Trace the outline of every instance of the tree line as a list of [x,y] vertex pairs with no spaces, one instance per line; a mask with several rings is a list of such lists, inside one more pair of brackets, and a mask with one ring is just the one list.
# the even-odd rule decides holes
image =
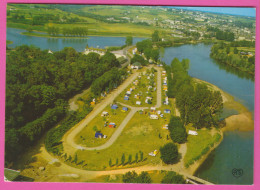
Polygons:
[[248,45],[248,46],[245,47],[253,47],[249,45],[253,45],[252,42],[246,43],[248,42],[235,42],[233,43],[228,44],[220,43],[214,44],[211,49],[211,53],[210,56],[214,59],[218,61],[219,63],[229,65],[238,69],[245,72],[249,73],[253,75],[255,74],[255,57],[254,52],[249,52],[253,54],[252,55],[248,55],[248,51],[239,51],[237,47],[242,47],[240,46],[241,44]]
[[208,26],[207,29],[208,32],[212,32],[211,38],[212,37],[216,37],[216,39],[220,40],[224,40],[232,42],[233,40],[234,42],[235,36],[233,32],[225,31],[223,31],[217,28]]
[[189,64],[189,60],[184,59],[180,62],[176,57],[169,66],[165,66],[167,72],[168,88],[169,89],[167,93],[168,97],[172,98],[176,98],[176,105],[180,111],[181,117],[182,122],[186,125],[191,122],[195,127],[199,128],[206,127],[218,126],[220,113],[222,112],[223,106],[223,102],[222,97],[219,91],[212,91],[204,84],[197,83],[199,84],[194,83],[188,73]]
[[6,116],[5,120],[6,136],[5,140],[6,148],[6,160],[10,161],[14,160],[22,149],[31,145],[45,133],[49,129],[53,126],[65,116],[68,105],[67,100],[84,88],[90,87],[92,83],[105,73],[118,66],[115,56],[110,53],[106,53],[103,57],[96,53],[90,53],[86,55],[77,52],[72,48],[64,48],[63,50],[48,54],[48,50],[41,50],[37,47],[22,45],[24,46],[17,47],[7,55],[6,70]]
[[64,36],[71,36],[69,37],[74,36],[74,37],[77,36],[83,37],[81,36],[87,36],[88,30],[86,27],[73,27],[69,28],[67,27],[63,27],[61,30],[60,27],[53,26],[49,26],[47,30],[48,34],[52,36],[57,36],[61,34]]

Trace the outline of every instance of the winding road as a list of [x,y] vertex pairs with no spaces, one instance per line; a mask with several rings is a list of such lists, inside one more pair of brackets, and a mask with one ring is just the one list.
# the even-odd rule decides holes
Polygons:
[[[88,125],[92,119],[93,119],[106,107],[113,102],[116,97],[121,93],[136,79],[140,72],[136,72],[133,74],[122,84],[110,94],[102,101],[94,107],[94,110],[89,114],[81,122],[66,133],[63,139],[63,144],[64,150],[73,150],[70,148],[73,148],[77,150],[100,150],[105,149],[111,146],[117,139],[120,135],[127,124],[138,110],[147,109],[149,108],[147,107],[136,107],[130,106],[126,104],[120,103],[122,105],[130,108],[131,110],[107,142],[102,145],[95,147],[90,147],[82,146],[78,144],[75,143],[75,139],[76,135],[82,131],[84,127]],[[159,67],[157,70],[157,101],[156,106],[157,108],[161,107],[161,101],[162,103],[161,94],[161,70]]]

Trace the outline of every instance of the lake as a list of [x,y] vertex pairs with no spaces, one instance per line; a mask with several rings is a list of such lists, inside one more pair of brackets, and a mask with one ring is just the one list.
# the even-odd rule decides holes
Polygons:
[[[163,57],[160,59],[169,65],[175,56],[180,59],[186,58],[190,59],[190,65],[189,74],[192,76],[211,83],[217,86],[235,97],[235,99],[243,104],[253,113],[254,111],[254,81],[244,74],[236,70],[225,67],[218,64],[209,57],[211,45],[198,44],[196,45],[184,45],[177,47],[173,47],[165,48]],[[196,174],[198,176],[216,184],[253,184],[253,145],[254,137],[253,132],[239,132],[235,131],[224,133],[224,139],[215,151],[212,152],[208,158],[200,168]],[[98,47],[103,48],[107,46],[121,46],[125,44],[125,37],[113,37],[91,36],[87,39],[81,38],[56,38],[38,37],[22,35],[20,33],[26,30],[7,28],[7,39],[14,42],[8,46],[13,47],[24,44],[30,45],[34,45],[43,49],[50,49],[53,51],[57,51],[62,49],[65,47],[72,47],[78,51],[83,51],[87,44],[91,47]],[[232,175],[232,168],[243,169],[243,176],[237,178]],[[142,40],[145,38],[133,38],[134,43]]]

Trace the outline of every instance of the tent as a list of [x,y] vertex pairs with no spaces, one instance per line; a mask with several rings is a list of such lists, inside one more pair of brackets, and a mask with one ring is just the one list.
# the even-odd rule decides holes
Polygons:
[[171,113],[171,110],[169,109],[164,109],[164,113]]
[[126,96],[125,95],[124,100],[129,100],[129,98],[130,97]]
[[128,108],[127,107],[123,107],[122,110],[123,112],[128,111]]
[[119,107],[115,104],[114,103],[111,107],[111,109],[117,109]]
[[115,126],[115,123],[109,123],[108,127],[109,125],[109,128],[115,128],[116,124]]
[[98,130],[95,134],[95,138],[102,138],[103,136],[103,134],[99,131]]

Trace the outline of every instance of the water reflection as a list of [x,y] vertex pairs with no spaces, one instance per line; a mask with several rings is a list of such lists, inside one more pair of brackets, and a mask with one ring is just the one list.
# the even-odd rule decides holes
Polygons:
[[240,77],[241,78],[246,79],[250,79],[248,80],[254,81],[255,77],[254,79],[254,75],[250,74],[246,72],[244,72],[236,68],[226,64],[218,62],[214,60],[213,63],[214,63],[219,66],[217,67],[222,70],[224,70],[229,73],[234,74]]

